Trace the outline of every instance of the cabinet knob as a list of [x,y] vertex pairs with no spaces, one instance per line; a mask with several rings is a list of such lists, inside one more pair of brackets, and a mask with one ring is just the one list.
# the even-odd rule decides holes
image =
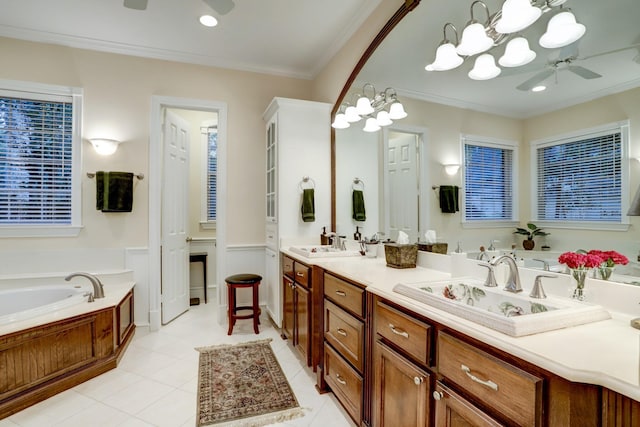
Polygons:
[[442,392],[438,391],[434,391],[432,394],[433,398],[437,401],[441,400],[444,396],[444,394]]
[[414,376],[414,381],[415,385],[419,385],[418,386],[422,384],[424,379],[421,377],[416,376],[415,378]]

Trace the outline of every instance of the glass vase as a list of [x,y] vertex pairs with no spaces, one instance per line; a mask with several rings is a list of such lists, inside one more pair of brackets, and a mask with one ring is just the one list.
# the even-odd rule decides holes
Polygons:
[[570,273],[572,277],[572,281],[571,296],[572,298],[580,301],[584,301],[586,297],[585,289],[585,282],[589,272],[589,268],[578,268],[574,269],[570,269]]
[[597,267],[596,270],[597,278],[599,278],[603,280],[609,280],[614,270],[614,269],[613,265],[612,267],[605,266],[603,267]]

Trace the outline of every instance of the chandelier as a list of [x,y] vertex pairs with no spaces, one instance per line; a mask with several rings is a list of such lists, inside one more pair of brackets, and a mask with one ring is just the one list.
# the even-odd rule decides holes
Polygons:
[[[346,102],[341,104],[331,126],[336,129],[344,129],[349,128],[351,124],[366,119],[363,131],[368,132],[375,132],[379,130],[383,127],[391,125],[393,121],[408,117],[402,104],[398,101],[395,89],[389,87],[381,92],[376,92],[375,87],[370,83],[365,83],[361,94],[354,94],[351,100],[356,99],[356,102],[352,103]],[[371,98],[366,95],[366,88],[371,88]]]
[[[428,71],[447,71],[458,67],[468,58],[476,55],[473,69],[468,73],[469,78],[476,80],[487,80],[497,77],[501,72],[501,68],[496,65],[495,57],[488,51],[508,40],[504,53],[498,60],[498,64],[503,67],[519,67],[529,63],[535,59],[536,53],[530,49],[529,41],[519,33],[532,25],[544,13],[557,10],[556,14],[550,19],[546,31],[537,42],[542,46],[549,49],[567,46],[581,38],[586,30],[585,26],[576,22],[575,14],[561,6],[568,0],[505,0],[501,10],[491,16],[485,2],[477,0],[470,5],[471,20],[465,25],[460,41],[455,26],[451,23],[446,23],[443,28],[444,37],[436,51],[435,60],[424,68]],[[485,10],[486,18],[485,22],[479,22],[474,15],[474,6],[480,6]],[[455,45],[447,36],[447,29],[451,30],[455,36]]]

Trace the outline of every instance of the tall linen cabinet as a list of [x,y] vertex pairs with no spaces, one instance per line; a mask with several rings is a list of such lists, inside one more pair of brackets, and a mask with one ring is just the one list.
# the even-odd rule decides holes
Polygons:
[[[287,247],[292,244],[319,244],[322,227],[330,228],[330,209],[331,205],[330,170],[331,165],[330,152],[330,104],[317,102],[276,97],[271,102],[263,115],[266,125],[266,222],[265,277],[261,285],[266,297],[266,311],[277,326],[282,327],[283,304],[281,279],[282,271],[279,253],[281,246]],[[314,188],[315,214],[315,222],[303,222],[301,212],[303,188]]]

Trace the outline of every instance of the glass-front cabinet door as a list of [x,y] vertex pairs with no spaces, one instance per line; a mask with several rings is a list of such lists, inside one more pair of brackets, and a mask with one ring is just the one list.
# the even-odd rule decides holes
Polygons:
[[276,176],[277,164],[276,123],[273,121],[267,125],[266,144],[266,157],[267,161],[266,170],[266,218],[267,222],[277,222],[277,180]]

